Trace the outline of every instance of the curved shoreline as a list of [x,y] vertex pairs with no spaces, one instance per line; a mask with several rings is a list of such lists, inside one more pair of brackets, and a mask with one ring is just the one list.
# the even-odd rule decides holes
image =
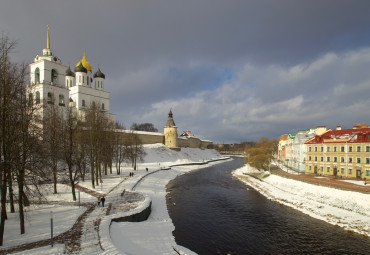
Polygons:
[[297,210],[312,217],[340,227],[348,231],[355,232],[366,237],[370,237],[370,224],[368,220],[370,216],[369,212],[370,206],[366,200],[370,199],[369,195],[353,191],[346,191],[307,183],[274,175],[271,175],[264,179],[258,179],[243,173],[243,169],[247,173],[254,170],[248,166],[232,171],[234,176],[260,193],[267,198],[274,201]]
[[[101,244],[104,251],[103,254],[132,254],[128,251],[117,247],[111,237],[111,230],[113,222],[118,221],[121,219],[140,214],[152,206],[157,210],[155,202],[149,194],[142,192],[135,191],[143,195],[145,199],[138,207],[133,210],[126,212],[107,216],[102,219],[99,230],[99,234],[101,238]],[[160,224],[160,222],[166,225],[164,228],[173,226],[172,220],[169,216],[165,197],[166,191],[166,186],[168,183],[179,175],[184,174],[200,168],[198,167],[193,168],[190,166],[203,166],[208,164],[231,159],[230,157],[223,157],[221,158],[207,160],[203,162],[194,162],[170,165],[169,168],[159,169],[144,174],[128,187],[130,191],[134,191],[141,183],[148,179],[152,175],[164,171],[173,170],[171,178],[166,178],[164,187],[162,187],[165,191],[163,196],[161,197],[165,203],[165,208],[158,208],[161,210],[165,210],[169,218],[165,218],[155,221],[153,225]],[[172,239],[174,243],[170,242],[162,242],[160,249],[172,250],[176,254],[197,254],[185,248],[176,244],[171,230],[169,234],[170,235],[169,239]],[[125,223],[126,228],[132,225],[135,229],[135,225],[139,227],[140,222],[136,223]],[[151,222],[147,220],[142,222],[143,228],[150,228],[147,223]],[[175,169],[177,167],[191,167],[185,170]],[[143,248],[142,254],[148,251]],[[161,254],[154,251],[150,254]]]

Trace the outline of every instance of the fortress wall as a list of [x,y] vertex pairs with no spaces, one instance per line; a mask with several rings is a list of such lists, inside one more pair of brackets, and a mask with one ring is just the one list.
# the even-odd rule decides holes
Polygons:
[[[182,137],[178,138],[177,139],[177,147],[204,148],[212,148],[213,143],[211,141],[201,140],[199,138],[195,137],[181,138]],[[138,131],[134,131],[134,132],[138,137],[142,143],[143,144],[151,144],[160,143],[165,144],[165,139],[164,135],[160,133],[148,132]],[[121,139],[125,139],[126,138],[130,135],[131,131],[129,130],[116,130],[117,133],[118,131],[121,135]]]
[[[134,131],[134,132],[138,137],[140,140],[142,144],[151,144],[160,143],[164,144],[164,135],[160,133],[149,132],[139,131]],[[116,130],[114,131],[120,133],[120,135],[121,139],[125,139],[128,138],[132,131],[128,130]]]

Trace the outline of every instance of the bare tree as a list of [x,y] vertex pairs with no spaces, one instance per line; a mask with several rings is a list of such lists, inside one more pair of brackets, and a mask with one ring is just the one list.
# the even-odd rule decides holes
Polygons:
[[47,162],[50,168],[52,173],[53,189],[54,194],[58,193],[57,192],[58,174],[58,164],[62,150],[61,141],[62,136],[63,138],[62,128],[63,118],[64,120],[63,112],[57,104],[55,104],[55,99],[52,95],[51,102],[49,98],[44,101],[44,106],[45,116],[43,120],[44,131],[44,135],[43,139],[45,144],[48,149]]
[[158,132],[158,128],[157,130],[152,123],[144,123],[140,124],[134,123],[132,124],[130,129],[132,130],[141,131],[154,132]]
[[[106,137],[107,134],[113,125],[109,119],[105,112],[100,109],[94,101],[86,112],[85,119],[85,130],[87,134],[85,137],[88,150],[88,154],[90,162],[90,167],[91,179],[93,188],[95,188],[95,185],[99,185],[99,181],[102,182],[102,171],[101,167],[105,160],[108,161],[104,157],[104,149],[106,148],[106,144],[110,142]],[[112,156],[111,152],[110,154],[111,158]]]
[[[116,168],[116,171],[117,175],[121,175],[121,165],[125,160],[126,162],[128,147],[127,142],[128,141],[123,139],[123,134],[120,132],[116,131],[113,135],[113,155]],[[120,129],[123,130],[125,129],[123,125],[117,122],[114,127],[118,130]]]
[[79,173],[76,162],[77,162],[76,158],[78,157],[78,146],[76,137],[77,135],[78,127],[77,114],[74,108],[68,107],[66,117],[63,121],[62,129],[63,133],[62,140],[62,157],[67,166],[68,173],[68,177],[71,187],[73,200],[75,201],[77,200],[76,196],[75,187],[76,182],[78,178],[78,173]]
[[[7,187],[9,191],[11,207],[14,206],[13,195],[13,181],[17,181],[18,191],[18,207],[20,223],[20,230],[21,234],[25,233],[24,218],[24,211],[23,206],[28,204],[28,200],[25,189],[26,185],[27,171],[36,160],[37,156],[34,149],[38,148],[39,138],[37,136],[39,128],[35,122],[34,114],[37,108],[33,103],[33,98],[32,93],[27,94],[26,83],[25,78],[27,74],[27,66],[24,64],[18,65],[10,61],[9,56],[10,52],[14,49],[16,43],[8,38],[7,36],[3,36],[0,40],[0,119],[1,161],[0,165],[1,193],[1,215],[0,238],[0,245],[3,244],[5,221],[7,219],[6,210]],[[35,176],[35,172],[28,175]],[[12,207],[10,211],[15,211]]]
[[142,145],[142,143],[137,134],[133,131],[131,131],[127,138],[126,142],[127,150],[127,156],[129,156],[125,159],[131,163],[135,171],[137,168],[137,161],[142,162],[146,154]]

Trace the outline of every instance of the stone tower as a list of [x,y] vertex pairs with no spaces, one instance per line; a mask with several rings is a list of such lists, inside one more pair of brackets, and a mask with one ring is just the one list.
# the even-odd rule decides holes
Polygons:
[[172,110],[171,109],[168,115],[168,119],[166,124],[164,128],[165,145],[170,148],[178,148],[177,137],[178,137],[177,130],[177,126],[176,126],[174,121],[173,118]]

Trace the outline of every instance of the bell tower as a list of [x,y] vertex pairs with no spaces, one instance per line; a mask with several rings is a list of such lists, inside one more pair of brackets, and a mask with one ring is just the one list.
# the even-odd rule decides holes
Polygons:
[[42,104],[44,107],[39,108],[42,119],[45,117],[45,106],[52,105],[59,107],[63,112],[68,107],[69,99],[69,91],[66,85],[65,78],[66,68],[58,57],[56,57],[50,47],[50,36],[49,25],[47,25],[46,47],[42,51],[42,55],[37,55],[34,60],[34,62],[30,64],[30,77],[29,96],[33,98],[36,104]]

